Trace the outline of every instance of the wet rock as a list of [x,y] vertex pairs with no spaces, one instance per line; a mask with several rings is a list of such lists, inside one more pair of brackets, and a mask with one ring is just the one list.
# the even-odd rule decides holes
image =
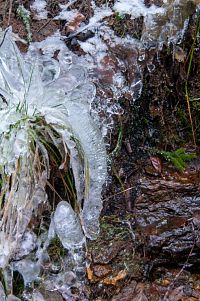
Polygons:
[[177,301],[181,300],[186,301],[192,301],[199,300],[200,296],[200,293],[196,291],[192,290],[192,288],[188,286],[180,286],[174,289],[168,289],[164,297],[164,300]]
[[122,242],[118,241],[113,241],[107,246],[108,247],[100,250],[95,250],[92,252],[93,262],[96,264],[107,264],[114,258],[115,258],[120,251],[124,246],[124,245]]
[[93,267],[93,271],[94,275],[100,278],[107,276],[112,270],[110,266],[108,265],[94,265]]
[[137,282],[136,281],[132,281],[128,286],[124,287],[120,293],[112,298],[112,301],[148,301],[147,297],[146,296],[143,291],[144,291],[144,285],[142,284],[137,284]]
[[124,280],[128,274],[129,273],[125,270],[121,270],[116,274],[118,275],[115,275],[107,277],[101,281],[103,284],[115,286],[122,280]]
[[[199,184],[188,180],[186,181],[168,180],[162,179],[149,179],[145,178],[141,180],[141,190],[142,194],[137,198],[135,206],[135,211],[138,228],[139,236],[142,235],[143,242],[145,236],[145,242],[148,252],[155,254],[166,254],[163,256],[176,256],[177,260],[183,260],[186,255],[190,253],[191,248],[194,248],[195,252],[199,249],[199,238],[200,233],[199,222],[200,202],[200,198],[197,193],[200,193],[200,188]],[[199,262],[200,256],[195,255],[196,257],[196,262]]]

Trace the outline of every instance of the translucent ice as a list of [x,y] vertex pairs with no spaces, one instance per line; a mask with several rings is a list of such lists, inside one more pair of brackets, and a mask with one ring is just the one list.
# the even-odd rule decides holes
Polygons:
[[1,282],[0,283],[0,300],[2,301],[6,301],[6,296],[4,290],[4,288]]
[[29,254],[32,250],[33,251],[36,246],[36,240],[37,238],[35,234],[30,232],[31,231],[26,231],[23,236],[18,246],[16,251],[15,252],[16,254],[15,259],[20,259],[25,256]]
[[55,228],[55,232],[58,236],[64,247],[68,249],[83,245],[84,239],[84,238],[83,234],[79,220],[77,216],[68,202],[62,201],[58,204],[58,205],[55,211],[53,219],[54,226]]
[[[50,173],[49,153],[44,142],[53,143],[64,159],[69,152],[71,166],[73,170],[77,194],[77,202],[76,206],[79,220],[71,207],[63,202],[59,204],[54,216],[55,228],[64,246],[69,248],[82,242],[83,235],[79,219],[87,237],[94,238],[98,230],[98,220],[101,209],[101,192],[106,176],[106,152],[100,131],[90,115],[90,107],[96,92],[96,87],[87,80],[87,69],[75,63],[75,58],[60,39],[58,34],[40,43],[32,44],[27,54],[22,56],[12,38],[11,30],[7,29],[2,35],[0,50],[0,95],[2,95],[0,113],[2,120],[0,127],[0,144],[1,156],[0,160],[1,174],[3,179],[4,205],[1,211],[0,236],[0,251],[0,266],[5,267],[11,257],[17,257],[16,252],[27,254],[33,247],[29,239],[23,244],[24,248],[19,249],[19,245],[33,214],[37,215],[37,207],[48,200],[45,190],[46,182]],[[57,221],[61,220],[65,221],[64,213],[68,216],[64,228],[60,229]],[[53,58],[55,50],[59,50],[58,61]],[[42,132],[38,120],[46,124]],[[70,232],[75,233],[74,240],[69,237]],[[6,180],[9,176],[11,185]],[[83,208],[80,206],[83,201]],[[60,210],[61,206],[64,210]]]
[[7,299],[7,301],[20,301],[22,300],[12,294],[10,294]]
[[37,280],[40,272],[40,267],[39,263],[33,261],[28,259],[24,259],[20,261],[13,262],[12,265],[14,271],[18,271],[23,277],[25,286],[28,284]]

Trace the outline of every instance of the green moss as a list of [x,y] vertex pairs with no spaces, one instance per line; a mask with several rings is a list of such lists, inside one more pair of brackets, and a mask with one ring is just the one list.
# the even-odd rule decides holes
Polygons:
[[60,259],[66,255],[67,255],[67,252],[65,248],[64,250],[64,248],[58,237],[56,237],[51,241],[50,245],[49,245],[47,250],[49,255],[51,259],[51,260],[56,262],[60,261]]
[[101,219],[101,230],[100,241],[103,237],[104,240],[108,240],[113,239],[124,240],[128,235],[129,237],[129,231],[126,224],[123,223],[123,220],[121,221],[118,216],[114,215],[110,215],[112,216],[106,216]]
[[115,15],[115,19],[116,21],[120,21],[124,19],[125,16],[122,14],[118,12],[116,12]]

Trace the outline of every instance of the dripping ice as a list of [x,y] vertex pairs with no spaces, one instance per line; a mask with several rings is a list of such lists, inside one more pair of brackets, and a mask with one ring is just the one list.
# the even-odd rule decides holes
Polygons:
[[[22,55],[13,41],[13,35],[10,29],[1,34],[1,42],[5,36],[4,42],[0,48],[0,85],[1,89],[0,110],[1,123],[0,128],[0,150],[2,155],[0,159],[1,173],[4,177],[13,177],[12,194],[8,184],[4,181],[5,201],[8,205],[1,213],[0,236],[0,266],[6,268],[11,260],[11,270],[19,271],[22,275],[26,284],[39,279],[40,268],[47,256],[46,248],[53,238],[58,237],[64,247],[70,250],[71,257],[77,261],[77,269],[83,264],[81,249],[86,237],[95,238],[99,230],[99,216],[102,208],[101,195],[102,187],[106,179],[107,167],[107,159],[105,147],[102,136],[96,121],[91,116],[91,112],[97,115],[102,109],[105,113],[104,118],[101,122],[102,131],[105,135],[108,128],[113,126],[112,116],[123,111],[115,100],[130,92],[132,102],[140,96],[142,89],[142,75],[145,65],[151,73],[155,67],[153,63],[153,56],[147,59],[146,50],[151,49],[158,50],[165,44],[180,42],[188,21],[187,1],[180,0],[172,1],[164,1],[160,7],[153,5],[146,7],[143,0],[136,0],[127,1],[117,0],[112,8],[106,7],[99,8],[93,3],[94,14],[89,23],[80,25],[79,29],[71,35],[74,36],[89,29],[94,31],[98,28],[96,35],[85,42],[78,41],[85,54],[79,57],[70,52],[63,41],[67,38],[57,33],[42,42],[31,44],[27,54]],[[71,205],[65,200],[60,201],[52,215],[49,231],[38,238],[27,228],[33,214],[37,214],[38,206],[48,202],[45,188],[49,177],[50,169],[48,153],[39,140],[35,142],[43,157],[44,169],[39,172],[33,169],[33,175],[29,169],[29,162],[35,159],[29,148],[30,137],[29,132],[30,126],[39,118],[43,118],[50,127],[48,132],[55,144],[62,149],[63,140],[70,155],[70,162],[75,180],[78,209],[76,213]],[[100,101],[96,94],[96,88],[89,78],[94,69],[101,71],[103,67],[102,60],[109,52],[108,43],[113,47],[123,46],[133,50],[137,53],[134,63],[132,80],[128,86],[121,68],[125,68],[122,61],[109,84],[113,93],[113,99],[106,97]],[[116,13],[131,15],[132,20],[142,16],[144,20],[142,33],[140,38],[122,37],[116,37],[113,31],[106,22],[106,18]],[[61,290],[67,301],[69,297],[70,280],[77,277],[72,271],[66,270],[56,278],[46,279],[45,286]],[[45,19],[47,15],[46,1],[40,0],[34,0],[32,8],[40,19]],[[61,12],[55,19],[68,19],[66,25],[77,12],[70,10],[69,6],[61,6]],[[44,300],[36,289],[31,297],[27,295],[27,300]],[[68,278],[69,286],[59,286],[59,281],[63,282]],[[32,252],[36,252],[36,260],[30,260],[29,256]],[[0,286],[0,299],[6,300],[3,290]],[[17,227],[7,221],[11,216],[16,222]],[[60,50],[57,59],[53,58],[55,50]],[[94,81],[98,85],[99,73]],[[53,135],[54,131],[58,134],[59,138]]]
[[[6,196],[6,200],[13,209],[16,220],[20,220],[19,226],[16,230],[16,237],[12,237],[11,233],[5,233],[4,228],[15,227],[7,224],[5,216],[7,210],[2,209],[1,236],[1,246],[5,244],[5,239],[8,246],[5,251],[0,249],[0,259],[1,266],[6,266],[8,260],[12,257],[21,237],[24,233],[31,218],[32,212],[37,210],[39,203],[47,201],[45,187],[49,174],[49,163],[48,154],[40,142],[35,141],[44,156],[45,170],[33,180],[28,168],[33,157],[29,149],[29,130],[30,122],[34,122],[39,115],[61,136],[70,154],[71,166],[74,173],[79,208],[81,208],[80,202],[84,199],[84,204],[78,216],[73,213],[71,206],[68,211],[71,223],[68,232],[59,230],[58,207],[55,213],[54,221],[58,236],[66,247],[64,235],[74,231],[70,227],[74,223],[74,229],[80,231],[80,243],[83,239],[80,221],[83,226],[83,230],[86,236],[92,239],[96,237],[99,227],[99,215],[102,207],[101,200],[101,192],[106,176],[106,151],[100,131],[90,115],[90,105],[95,95],[95,86],[87,80],[87,70],[82,66],[72,63],[72,55],[60,40],[59,36],[55,36],[40,44],[31,45],[29,51],[25,56],[21,55],[11,36],[10,28],[4,34],[4,41],[0,49],[0,67],[1,75],[0,79],[2,99],[0,115],[4,117],[0,127],[0,146],[2,155],[0,159],[0,163],[7,176],[16,175],[16,181],[13,185],[12,201],[9,190]],[[60,48],[59,61],[52,58],[54,52],[53,47]],[[80,154],[74,141],[78,141],[81,150]],[[39,55],[39,46],[43,49],[44,55]],[[21,163],[19,169],[15,166],[19,159]],[[36,193],[40,187],[40,194]],[[83,187],[85,176],[85,189]],[[34,90],[37,89],[37,96]],[[70,248],[70,243],[66,246]]]

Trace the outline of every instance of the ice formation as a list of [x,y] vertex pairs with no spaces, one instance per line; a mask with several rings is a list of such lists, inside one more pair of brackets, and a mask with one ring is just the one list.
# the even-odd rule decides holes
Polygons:
[[1,282],[0,283],[0,300],[2,301],[6,301],[6,296],[4,290],[4,288]]
[[[93,5],[94,15],[89,24],[81,26],[74,34],[75,35],[88,29],[96,31],[95,36],[90,38],[85,41],[79,41],[80,46],[85,53],[85,57],[91,65],[95,65],[98,72],[98,77],[106,82],[113,94],[113,98],[117,99],[128,93],[133,102],[140,96],[143,86],[142,81],[143,71],[146,66],[151,73],[154,69],[153,60],[154,54],[166,44],[168,45],[172,42],[174,44],[180,42],[187,25],[190,14],[194,12],[194,5],[193,1],[177,0],[167,0],[159,1],[159,4],[150,4],[155,2],[151,0],[148,6],[144,0],[116,0],[109,8]],[[130,16],[133,23],[142,22],[141,31],[133,37],[128,34],[124,36],[118,37],[113,30],[107,20],[103,22],[105,15],[116,19],[116,13],[123,23],[123,18]],[[129,50],[129,56],[132,51],[132,61],[128,68],[125,62],[124,64],[123,51]],[[132,75],[127,79],[124,75],[124,71],[132,67]],[[104,113],[110,117],[111,115],[102,106],[101,108]],[[116,62],[113,62],[111,55],[117,56]],[[121,49],[122,53],[119,55],[117,48]],[[124,56],[126,59],[126,51]],[[148,54],[151,50],[151,55]]]
[[[87,70],[83,67],[72,63],[70,53],[57,36],[40,45],[44,53],[43,57],[39,54],[38,45],[33,45],[25,57],[21,55],[16,45],[11,38],[11,30],[7,29],[3,34],[0,50],[0,78],[1,108],[0,115],[3,121],[0,126],[0,147],[2,155],[0,159],[1,173],[3,180],[2,192],[5,204],[1,210],[0,239],[0,267],[6,266],[11,256],[13,256],[33,214],[37,214],[38,205],[47,201],[47,196],[45,190],[46,182],[49,176],[50,170],[48,152],[44,145],[39,137],[42,131],[39,124],[41,120],[45,121],[47,130],[44,139],[50,139],[58,148],[65,148],[70,154],[71,164],[74,174],[77,191],[77,202],[79,210],[79,218],[74,214],[72,208],[65,204],[65,214],[68,214],[70,233],[66,232],[66,236],[56,223],[56,230],[58,235],[63,241],[63,245],[70,247],[70,234],[75,233],[80,243],[83,238],[80,224],[80,220],[86,236],[93,239],[98,232],[98,221],[101,208],[101,190],[106,177],[106,150],[99,130],[90,116],[90,104],[95,95],[95,86],[87,81]],[[54,218],[55,224],[61,217],[59,209],[65,203],[61,203],[56,210]],[[60,42],[60,51],[58,61],[52,58],[54,52],[52,46],[57,50]],[[39,167],[39,153],[41,154],[44,167]],[[84,199],[83,209],[80,205]],[[34,151],[30,148],[34,143]],[[59,138],[54,135],[55,131]],[[6,181],[7,176],[10,180]],[[64,157],[64,153],[60,154]]]
[[69,203],[65,201],[61,201],[58,205],[55,211],[52,222],[54,227],[55,232],[59,238],[62,243],[63,246],[68,249],[83,245],[84,238],[82,230],[80,224],[76,215],[74,211]]
[[[0,34],[0,153],[0,171],[2,183],[0,202],[1,206],[0,217],[0,267],[5,268],[12,258],[10,268],[22,274],[26,285],[39,278],[42,263],[49,260],[47,249],[52,238],[57,236],[65,248],[69,249],[68,257],[64,259],[65,270],[53,276],[47,276],[44,282],[45,288],[59,291],[65,300],[73,300],[69,289],[76,281],[76,275],[68,268],[72,261],[76,261],[77,270],[82,268],[82,254],[80,250],[86,236],[93,239],[99,231],[99,216],[102,208],[101,195],[102,187],[105,182],[107,170],[107,159],[105,147],[99,127],[91,116],[91,105],[93,115],[103,115],[101,126],[104,135],[108,128],[113,126],[112,115],[121,113],[122,109],[116,100],[125,95],[133,102],[139,97],[142,90],[142,76],[145,66],[151,73],[154,69],[153,58],[158,49],[163,47],[163,44],[176,43],[181,40],[190,14],[193,10],[191,4],[195,1],[173,0],[159,1],[159,5],[153,4],[146,5],[144,0],[115,0],[113,4],[97,6],[95,1],[91,1],[93,13],[87,23],[83,22],[68,36],[62,36],[58,33],[39,43],[31,44],[27,54],[22,55],[14,42],[12,31],[8,29]],[[74,177],[77,197],[76,212],[66,200],[59,202],[52,215],[49,232],[41,234],[38,238],[27,228],[33,215],[37,216],[38,206],[48,202],[45,188],[51,171],[48,151],[44,144],[43,139],[55,145],[60,152],[62,159],[61,169],[65,169],[65,156],[70,153],[70,162]],[[117,36],[107,20],[117,16],[123,19],[124,15],[129,15],[134,23],[136,19],[142,20],[142,29],[138,36]],[[93,31],[95,35],[85,40],[76,39],[85,54],[78,57],[68,49],[63,41],[75,38],[78,34]],[[78,11],[70,7],[76,0],[60,6],[61,11],[54,19],[66,21],[66,26],[74,19]],[[38,19],[46,19],[48,15],[47,0],[34,0],[31,7]],[[35,290],[31,296],[27,295],[26,300],[47,300],[39,291]],[[2,284],[0,286],[0,300],[13,300],[13,295],[6,299]],[[89,80],[90,75],[97,85],[101,95],[96,96],[96,86]],[[30,254],[34,252],[36,258],[32,259]],[[55,60],[55,51],[59,52]]]
[[29,259],[21,259],[23,260],[17,261],[12,263],[12,267],[13,271],[18,271],[23,277],[25,286],[37,280],[39,276],[40,270],[40,266],[39,262],[35,262]]
[[42,19],[46,19],[48,13],[46,9],[47,3],[45,0],[35,0],[31,6],[31,7],[36,13],[36,15],[37,19],[41,20]]

